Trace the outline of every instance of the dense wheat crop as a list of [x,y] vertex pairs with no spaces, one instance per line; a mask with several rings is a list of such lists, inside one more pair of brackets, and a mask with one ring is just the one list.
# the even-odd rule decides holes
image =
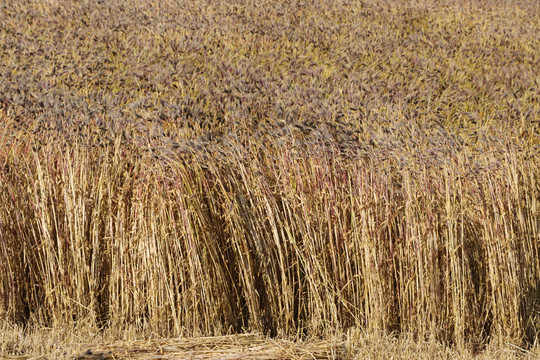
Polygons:
[[536,1],[285,1],[73,1],[12,1],[0,3],[0,320],[4,323],[33,324],[50,327],[82,322],[103,330],[135,328],[142,333],[162,336],[203,335],[255,331],[284,336],[329,336],[355,327],[376,333],[412,334],[416,339],[433,339],[464,348],[503,340],[526,347],[536,343],[540,330],[540,4]]

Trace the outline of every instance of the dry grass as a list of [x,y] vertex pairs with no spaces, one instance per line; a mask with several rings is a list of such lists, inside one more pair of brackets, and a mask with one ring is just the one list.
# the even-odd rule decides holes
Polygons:
[[70,359],[85,360],[134,359],[146,360],[155,359],[249,359],[257,360],[268,359],[469,359],[535,359],[540,355],[538,348],[527,350],[511,344],[492,344],[481,351],[466,349],[452,349],[433,340],[420,341],[409,336],[397,338],[380,333],[367,333],[356,330],[348,331],[338,336],[329,337],[324,340],[318,339],[291,340],[281,339],[273,339],[257,334],[243,334],[207,337],[169,338],[150,337],[135,333],[132,329],[111,334],[106,331],[98,334],[80,327],[73,333],[74,328],[36,329],[30,334],[19,329],[11,329],[3,333],[3,339],[6,343],[27,346],[27,351],[25,356],[4,355],[3,359],[16,360]]
[[292,339],[340,338],[351,357],[425,356],[466,357],[480,352],[488,358],[538,353],[540,326],[540,194],[539,4],[535,1],[493,2],[485,6],[462,1],[434,2],[376,1],[250,2],[207,1],[158,2],[126,1],[14,1],[0,5],[0,200],[0,318],[3,330],[0,354],[47,354],[51,357],[73,356],[78,343],[188,336],[215,336],[251,332]]

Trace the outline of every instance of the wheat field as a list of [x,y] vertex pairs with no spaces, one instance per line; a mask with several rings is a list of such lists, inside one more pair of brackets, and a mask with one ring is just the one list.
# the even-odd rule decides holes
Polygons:
[[84,344],[139,340],[259,335],[273,342],[332,341],[343,353],[323,352],[333,358],[445,358],[482,356],[488,359],[540,355],[540,3],[533,0],[508,1],[302,0],[286,1],[102,0],[16,0],[0,3],[0,334],[0,357],[25,356],[51,358],[72,357]]

